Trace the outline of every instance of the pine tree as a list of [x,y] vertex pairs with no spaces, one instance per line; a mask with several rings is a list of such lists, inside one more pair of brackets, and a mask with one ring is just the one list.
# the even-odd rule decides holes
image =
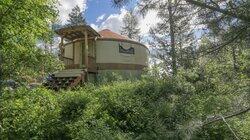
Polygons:
[[139,21],[138,23],[138,19],[133,11],[134,10],[131,10],[127,12],[123,19],[123,22],[124,26],[122,27],[121,34],[124,35],[128,36],[130,39],[139,40],[139,36],[140,30],[138,27]]
[[186,47],[192,47],[194,38],[193,37],[193,31],[190,27],[190,21],[192,10],[189,5],[188,5],[183,1],[174,1],[168,0],[170,1],[163,1],[153,6],[154,10],[158,10],[158,15],[161,20],[155,27],[151,28],[150,33],[153,40],[150,41],[150,44],[156,48],[155,57],[156,57],[164,62],[168,71],[172,71],[174,76],[177,72],[177,67],[186,67],[187,61],[184,59],[188,59],[183,56],[190,56],[185,53],[188,53]]
[[78,25],[84,25],[86,24],[86,20],[85,19],[82,15],[83,15],[83,10],[82,12],[80,8],[77,4],[77,6],[73,8],[71,13],[69,15],[69,19],[67,20],[69,23],[68,25],[72,26],[73,24],[73,26]]
[[[226,54],[230,51],[232,60],[232,65],[235,71],[238,71],[239,67],[238,57],[242,51],[249,47],[250,42],[250,17],[248,13],[250,12],[250,3],[243,0],[233,1],[220,1],[214,0],[216,1],[210,1],[206,2],[206,7],[200,7],[199,17],[204,25],[207,29],[207,34],[203,35],[209,38],[210,43],[212,47],[206,47],[202,52],[203,55],[209,55],[214,57],[212,58],[219,58],[223,57],[219,54]],[[207,8],[208,7],[216,7],[215,9]],[[223,7],[223,11],[219,10]]]

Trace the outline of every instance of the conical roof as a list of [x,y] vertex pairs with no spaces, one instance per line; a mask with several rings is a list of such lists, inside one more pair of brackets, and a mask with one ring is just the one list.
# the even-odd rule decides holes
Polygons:
[[112,32],[112,31],[108,29],[103,29],[105,30],[102,30],[98,32],[101,36],[101,38],[106,39],[111,39],[124,40],[135,41],[125,36],[123,36],[114,32]]
[[148,49],[146,46],[139,42],[134,40],[127,37],[111,31],[112,30],[106,29],[100,31],[97,33],[101,36],[97,38],[101,40],[111,40],[122,41],[135,43],[143,46]]

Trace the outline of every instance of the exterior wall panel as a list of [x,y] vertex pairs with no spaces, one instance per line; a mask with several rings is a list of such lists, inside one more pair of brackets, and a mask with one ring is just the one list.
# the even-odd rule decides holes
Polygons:
[[73,59],[73,44],[69,43],[71,44],[67,44],[65,47],[64,53],[64,57],[65,57]]
[[79,42],[75,42],[75,53],[74,58],[75,56],[74,60],[74,64],[79,64],[80,62],[80,47],[81,43]]
[[[127,42],[115,41],[97,40],[96,45],[96,54],[97,52],[96,61],[98,63],[108,63],[127,64],[135,64],[147,66],[148,58],[148,50],[144,46],[137,44]],[[128,49],[133,46],[135,54],[130,54],[120,53],[119,50],[119,44],[120,44],[124,47],[122,48]]]

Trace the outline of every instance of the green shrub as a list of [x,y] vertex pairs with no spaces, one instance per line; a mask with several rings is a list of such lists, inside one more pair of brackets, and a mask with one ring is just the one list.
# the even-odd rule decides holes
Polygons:
[[8,91],[4,92],[1,98],[0,108],[1,110],[1,122],[0,124],[2,128],[1,131],[1,139],[25,139],[29,138],[33,139],[40,138],[52,138],[58,136],[58,130],[60,123],[59,119],[60,113],[60,108],[55,95],[52,94],[52,92],[44,89],[28,90],[24,88],[21,88],[14,92]]
[[[1,116],[0,128],[1,139],[84,139],[88,140],[95,139],[119,140],[136,139],[140,140],[161,139],[228,139],[232,138],[232,134],[226,125],[222,122],[215,123],[201,128],[201,122],[207,121],[207,117],[211,114],[225,114],[231,111],[234,106],[236,100],[248,107],[249,103],[244,100],[248,97],[246,92],[239,94],[244,95],[241,100],[237,99],[240,97],[233,94],[225,94],[225,89],[232,91],[240,87],[224,82],[218,82],[219,78],[203,77],[199,70],[192,71],[180,71],[178,75],[174,77],[156,78],[148,77],[141,80],[133,81],[118,81],[102,85],[95,86],[90,84],[71,90],[55,92],[40,88],[33,90],[22,88],[15,91],[5,91],[1,99],[0,110]],[[249,139],[248,129],[249,119],[249,114],[242,117],[236,117],[228,122],[236,132],[241,139]],[[248,84],[243,82],[242,85]]]
[[98,75],[97,79],[97,83],[100,85],[102,84],[115,82],[117,81],[121,81],[125,78],[123,77],[122,76],[122,75],[118,73],[114,72],[105,72],[103,73]]
[[144,105],[144,98],[140,98],[144,95],[135,94],[137,87],[141,85],[140,82],[130,82],[116,82],[112,84],[100,86],[97,90],[93,91],[92,94],[95,95],[92,99],[87,105],[83,112],[82,116],[76,121],[72,123],[67,125],[70,131],[71,138],[76,139],[127,139],[145,139],[146,137],[150,138],[165,137],[166,133],[162,121],[157,119],[157,114],[152,112],[154,111]]
[[134,132],[130,129],[137,129],[133,121],[137,121],[131,117],[138,115],[136,111],[139,109],[138,102],[135,102],[136,98],[133,94],[133,88],[135,85],[128,82],[124,82],[120,83],[114,83],[110,85],[101,86],[98,90],[93,91],[92,94],[95,95],[89,103],[84,111],[83,115],[79,118],[77,122],[69,124],[68,126],[71,132],[71,137],[78,139],[94,139],[98,138],[107,139],[123,139],[127,139],[131,132]]
[[81,116],[88,103],[90,99],[82,92],[67,92],[63,93],[59,93],[62,95],[59,95],[58,100],[59,104],[60,102],[61,110],[61,120],[66,123],[67,122],[69,122],[77,120],[77,118]]

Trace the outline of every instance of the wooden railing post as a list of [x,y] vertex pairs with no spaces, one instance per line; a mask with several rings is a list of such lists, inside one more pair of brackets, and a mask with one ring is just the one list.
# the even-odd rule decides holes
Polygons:
[[88,37],[87,30],[84,31],[85,43],[85,63],[86,69],[86,73],[85,76],[86,74],[86,79],[84,80],[88,81]]
[[62,60],[63,60],[63,56],[64,50],[63,45],[64,47],[64,38],[65,37],[61,36],[61,41],[59,45],[60,52],[60,56],[59,59]]
[[84,44],[80,43],[80,59],[79,62],[80,60],[79,64],[81,70],[83,67],[83,45]]

